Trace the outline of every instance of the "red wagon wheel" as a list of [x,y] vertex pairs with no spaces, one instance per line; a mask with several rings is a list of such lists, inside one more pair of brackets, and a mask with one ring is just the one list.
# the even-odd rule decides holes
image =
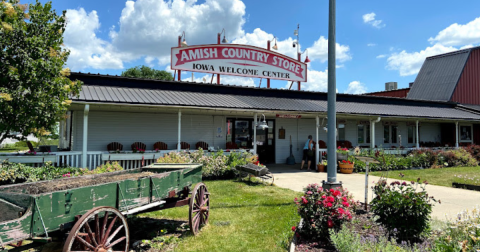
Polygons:
[[129,252],[129,232],[126,218],[117,209],[110,207],[96,207],[84,214],[76,223],[73,227],[68,236],[63,249],[63,252],[96,251],[95,252]]
[[209,207],[210,203],[209,196],[210,195],[205,184],[199,183],[194,187],[191,198],[190,202],[189,215],[189,223],[191,231],[195,236],[199,231],[200,227],[207,224],[209,216],[209,212],[210,208]]

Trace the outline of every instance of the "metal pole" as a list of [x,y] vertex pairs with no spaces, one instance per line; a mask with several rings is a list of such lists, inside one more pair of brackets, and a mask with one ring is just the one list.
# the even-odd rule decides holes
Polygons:
[[368,209],[368,178],[369,174],[368,176],[369,168],[369,163],[367,160],[366,165],[365,182],[365,211],[369,210]]
[[457,121],[455,122],[456,126],[456,141],[455,148],[459,148],[459,129],[458,125],[459,127],[459,122]]
[[315,157],[315,162],[316,162],[314,166],[313,165],[314,169],[318,163],[319,165],[319,143],[318,145],[319,139],[319,133],[318,131],[320,126],[319,123],[319,116],[316,116],[316,133],[315,150],[316,150]]
[[416,148],[419,149],[419,122],[420,121],[416,120]]
[[335,49],[336,44],[335,35],[335,24],[336,0],[329,0],[329,24],[328,47],[328,113],[327,111],[328,118],[328,144],[327,148],[328,160],[327,179],[327,183],[323,183],[323,188],[328,188],[341,187],[341,183],[337,183],[337,168],[336,145],[336,72],[335,66],[336,62]]

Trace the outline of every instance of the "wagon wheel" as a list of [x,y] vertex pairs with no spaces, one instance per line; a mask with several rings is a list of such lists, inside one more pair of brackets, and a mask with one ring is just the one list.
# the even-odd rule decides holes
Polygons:
[[88,251],[105,252],[129,252],[129,232],[126,218],[117,209],[110,207],[96,207],[84,214],[76,223],[73,227],[68,236],[62,252]]
[[210,193],[208,191],[206,186],[202,183],[198,183],[194,188],[192,195],[190,199],[189,216],[189,223],[191,231],[195,236],[199,231],[200,227],[207,224],[209,216],[209,212],[210,208],[209,209],[210,202],[209,197]]

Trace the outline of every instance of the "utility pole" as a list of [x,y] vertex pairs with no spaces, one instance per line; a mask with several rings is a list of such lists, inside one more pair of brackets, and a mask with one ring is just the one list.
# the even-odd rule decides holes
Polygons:
[[335,30],[336,14],[336,0],[329,0],[329,13],[328,48],[328,106],[327,108],[328,124],[327,141],[328,139],[327,154],[327,160],[328,164],[327,169],[327,182],[323,181],[323,188],[328,189],[342,187],[342,183],[337,181],[337,167],[336,144],[336,54],[335,50],[336,44],[336,34]]

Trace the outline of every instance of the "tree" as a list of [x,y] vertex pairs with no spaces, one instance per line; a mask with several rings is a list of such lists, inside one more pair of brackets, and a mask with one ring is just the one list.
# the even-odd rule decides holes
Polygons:
[[173,80],[173,78],[172,74],[164,70],[156,70],[146,66],[142,65],[143,66],[138,66],[130,68],[122,72],[121,76],[125,77],[142,78],[150,79],[163,80]]
[[[7,138],[14,138],[23,141],[29,133],[34,133],[38,136],[51,134],[59,121],[64,117],[71,102],[70,98],[79,94],[82,82],[78,81],[71,81],[68,77],[71,71],[64,67],[69,54],[68,50],[62,48],[63,38],[66,23],[65,10],[61,15],[57,15],[50,2],[43,5],[37,0],[35,4],[20,4],[18,0],[1,0],[0,5],[0,144]],[[15,136],[13,132],[19,132],[22,136]]]

